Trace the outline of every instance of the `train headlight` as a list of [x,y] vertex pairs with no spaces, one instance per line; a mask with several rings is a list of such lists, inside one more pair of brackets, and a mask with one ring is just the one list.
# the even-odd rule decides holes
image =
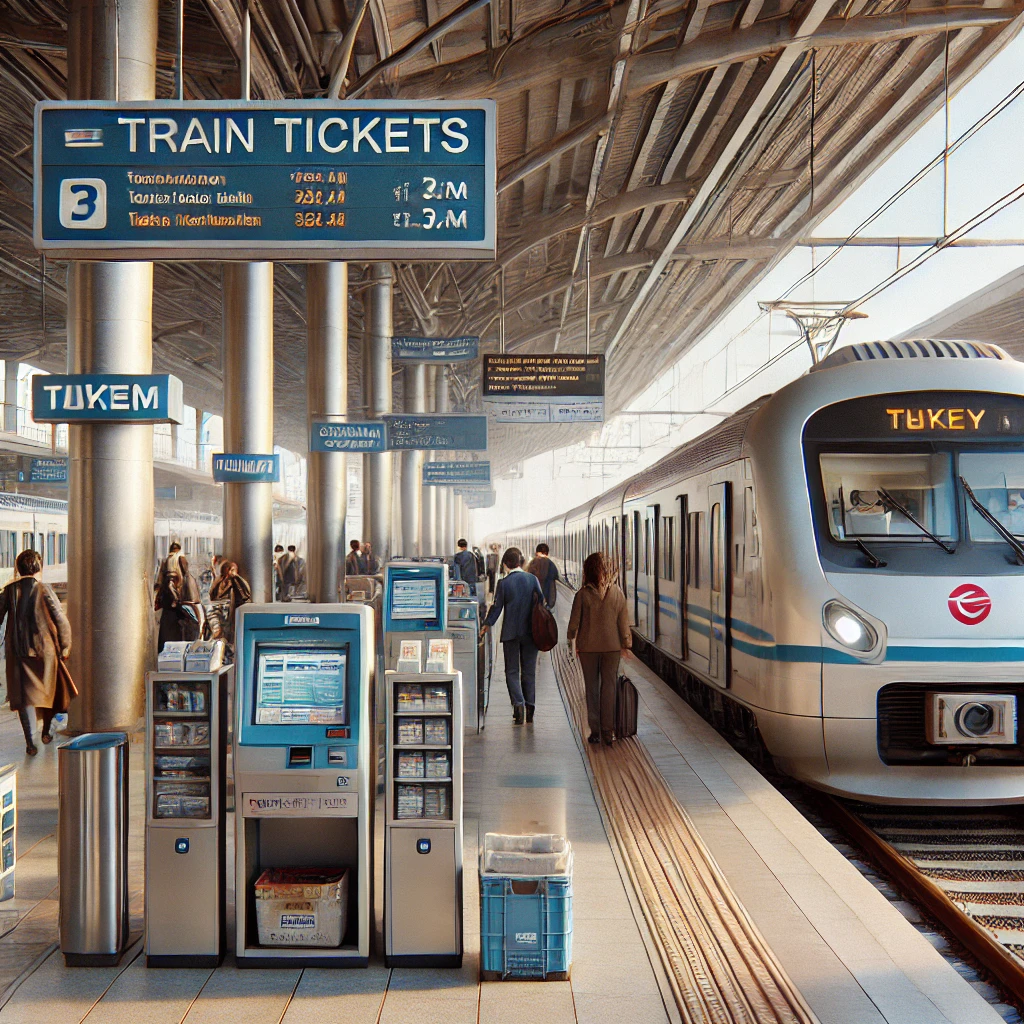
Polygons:
[[841,645],[853,651],[864,653],[872,651],[878,643],[878,635],[874,627],[858,614],[840,602],[832,600],[825,604],[823,611],[823,623],[830,636]]

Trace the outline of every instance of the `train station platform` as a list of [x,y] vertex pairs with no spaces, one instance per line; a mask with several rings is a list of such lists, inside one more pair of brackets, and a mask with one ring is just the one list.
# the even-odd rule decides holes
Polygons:
[[[230,955],[217,970],[147,970],[141,944],[143,806],[142,749],[132,747],[131,883],[133,944],[118,968],[66,968],[57,949],[56,746],[26,760],[15,716],[0,721],[0,762],[19,762],[20,820],[17,899],[0,907],[0,1023],[177,1024],[303,1024],[314,1021],[451,1024],[536,1020],[551,1024],[620,1022],[639,1024],[696,1020],[852,1024],[998,1024],[1002,1017],[794,807],[664,684],[632,657],[623,666],[639,688],[639,737],[610,748],[592,748],[579,736],[579,673],[562,648],[540,659],[537,718],[529,728],[512,726],[498,656],[486,729],[467,740],[465,772],[465,960],[460,970],[388,969],[376,958],[367,970],[237,970]],[[487,830],[559,828],[561,818],[575,849],[573,966],[568,982],[480,982],[479,977],[479,906],[475,874],[479,845]],[[568,601],[559,605],[563,627]]]

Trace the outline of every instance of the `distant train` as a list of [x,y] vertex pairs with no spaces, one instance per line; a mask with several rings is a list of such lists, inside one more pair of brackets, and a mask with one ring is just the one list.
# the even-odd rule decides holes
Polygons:
[[579,586],[582,561],[595,548],[610,553],[626,591],[638,649],[654,668],[723,730],[754,750],[767,751],[782,770],[821,790],[881,803],[998,804],[1024,799],[1024,748],[1017,727],[1024,697],[1024,366],[995,346],[966,342],[912,341],[860,344],[838,350],[802,378],[754,403],[618,487],[562,516],[493,538],[529,550],[546,540],[572,586]]
[[[62,597],[67,584],[67,501],[22,494],[0,493],[0,585],[7,583],[13,576],[16,555],[25,548],[35,548],[43,557],[43,579],[55,586]],[[154,525],[154,566],[165,557],[172,541],[178,541],[197,576],[209,567],[213,554],[221,552],[222,529],[219,517],[202,512],[185,517],[156,517]],[[274,542],[287,546],[294,543],[303,554],[306,536],[304,519],[274,521]]]

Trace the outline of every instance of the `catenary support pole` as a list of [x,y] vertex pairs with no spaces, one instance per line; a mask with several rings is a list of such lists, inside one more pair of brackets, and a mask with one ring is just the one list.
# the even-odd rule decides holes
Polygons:
[[[370,273],[373,283],[365,293],[363,378],[368,419],[379,419],[392,413],[392,362],[391,358],[393,273],[389,263],[372,264]],[[393,485],[392,453],[363,455],[363,539],[370,542],[377,558],[382,566],[390,556]]]
[[[401,484],[402,555],[408,557],[416,556],[422,553],[420,542],[422,519],[422,471],[424,451],[407,451],[402,453]],[[426,366],[422,364],[411,364],[404,368],[404,408],[407,413],[426,413]]]
[[[75,732],[133,728],[143,712],[143,678],[155,655],[153,620],[153,431],[150,425],[92,424],[69,427],[68,605],[73,637],[71,669],[81,695],[71,706],[70,727]],[[152,371],[152,263],[70,263],[68,273],[68,367],[70,372],[144,374]],[[157,27],[157,0],[119,0],[118,5],[100,0],[71,0],[68,12],[68,99],[151,100],[155,95]]]
[[[343,421],[347,415],[348,267],[344,262],[310,264],[307,270],[307,408],[310,421]],[[342,599],[344,592],[346,485],[346,456],[341,453],[310,452],[307,479],[307,555],[309,600],[314,602],[333,603]]]
[[[453,529],[450,518],[454,500],[454,495],[448,487],[435,488],[437,493],[435,511],[436,541],[436,555],[452,555],[454,551]],[[446,365],[437,367],[435,395],[435,410],[439,415],[450,411],[447,371]]]
[[[436,536],[436,495],[439,488],[425,485],[421,490],[421,500],[422,504],[420,549],[422,554],[428,556],[436,555],[438,551]],[[426,366],[425,370],[426,374],[426,410],[429,414],[435,411],[436,381],[438,371],[436,366]],[[424,453],[424,462],[434,461],[434,452]]]
[[[233,454],[269,454],[273,453],[273,263],[263,262],[223,264],[224,451]],[[238,563],[240,573],[249,581],[255,604],[273,600],[273,576],[272,563],[273,483],[267,482],[223,483],[224,555]]]

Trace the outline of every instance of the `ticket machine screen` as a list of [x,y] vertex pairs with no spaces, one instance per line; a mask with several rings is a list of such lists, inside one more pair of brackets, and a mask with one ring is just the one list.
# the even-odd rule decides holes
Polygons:
[[259,644],[257,648],[257,697],[254,710],[254,725],[348,725],[346,702],[348,647],[314,648],[294,648]]

